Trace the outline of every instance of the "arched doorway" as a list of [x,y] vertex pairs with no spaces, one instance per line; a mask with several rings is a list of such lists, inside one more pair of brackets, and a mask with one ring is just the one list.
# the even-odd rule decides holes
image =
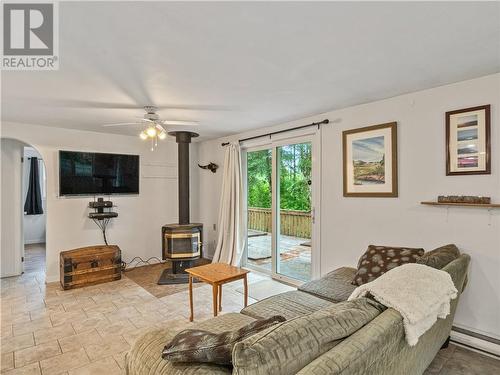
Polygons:
[[17,276],[23,273],[34,273],[45,274],[46,203],[46,179],[45,164],[41,154],[36,148],[24,142],[9,138],[1,138],[1,198],[2,202],[1,247],[1,277]]

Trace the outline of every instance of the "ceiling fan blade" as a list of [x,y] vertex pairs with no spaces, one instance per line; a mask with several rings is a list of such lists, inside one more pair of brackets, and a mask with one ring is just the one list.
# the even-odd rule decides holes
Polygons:
[[140,105],[134,104],[121,103],[113,102],[105,102],[89,100],[67,99],[48,99],[44,100],[47,104],[55,106],[75,108],[86,108],[109,109],[129,109],[140,110],[142,109]]
[[161,120],[160,122],[165,125],[190,126],[194,126],[199,125],[199,122],[197,121],[179,120]]
[[141,123],[139,122],[128,122],[126,123],[119,123],[105,124],[101,126],[106,127],[113,127],[122,126],[137,125],[141,125]]
[[142,116],[134,116],[134,118],[141,121],[142,122],[153,122],[153,120],[146,118],[145,118]]
[[182,110],[205,111],[230,111],[237,110],[239,109],[233,106],[221,105],[181,105],[183,104],[177,105],[173,104],[169,105],[159,105],[155,107],[159,110],[169,110],[167,109],[176,110]]

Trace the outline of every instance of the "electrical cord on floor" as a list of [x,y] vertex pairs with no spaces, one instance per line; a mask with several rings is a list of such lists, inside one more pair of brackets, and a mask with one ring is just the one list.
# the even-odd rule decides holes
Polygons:
[[[142,264],[150,265],[155,264],[162,264],[167,262],[165,261],[164,261],[155,256],[151,257],[146,260],[145,260],[138,256],[135,256],[130,262],[126,262],[122,261],[122,267],[121,265],[122,272],[130,271],[131,270],[137,267]],[[135,260],[139,259],[133,267],[129,267]],[[157,262],[151,264],[151,260],[157,260]]]

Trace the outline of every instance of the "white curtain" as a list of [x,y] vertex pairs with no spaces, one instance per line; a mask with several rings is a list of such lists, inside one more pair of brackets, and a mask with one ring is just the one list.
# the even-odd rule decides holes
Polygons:
[[240,147],[238,143],[232,143],[226,146],[224,165],[222,191],[220,201],[218,224],[218,239],[213,261],[230,264],[236,266],[240,265],[244,244],[244,236],[243,225],[244,221],[243,210],[243,189]]

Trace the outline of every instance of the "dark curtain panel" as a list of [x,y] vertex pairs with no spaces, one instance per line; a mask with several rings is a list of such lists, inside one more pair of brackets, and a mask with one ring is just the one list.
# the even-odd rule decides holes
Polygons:
[[32,157],[30,163],[30,168],[29,183],[27,195],[24,207],[24,210],[27,215],[36,215],[43,214],[40,183],[39,169],[38,160],[36,157]]

